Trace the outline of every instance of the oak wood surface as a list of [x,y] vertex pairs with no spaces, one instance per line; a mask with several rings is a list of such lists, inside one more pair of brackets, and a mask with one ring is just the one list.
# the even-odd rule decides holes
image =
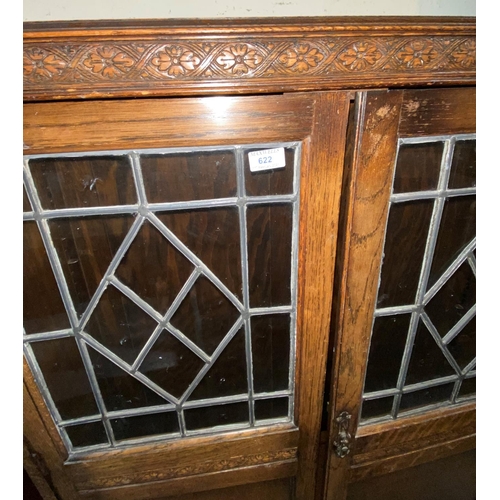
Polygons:
[[299,448],[301,456],[297,481],[297,499],[309,498],[314,487],[321,420],[332,297],[332,288],[338,225],[337,221],[340,199],[345,141],[345,130],[350,104],[343,93],[318,94],[311,140],[306,147],[309,156],[301,171],[301,211],[300,215],[298,309],[297,322],[297,407],[296,417],[300,428]]
[[312,117],[311,97],[291,95],[286,96],[203,98],[188,98],[180,100],[158,99],[90,102],[40,103],[26,104],[24,108],[24,154],[89,151],[121,149],[201,146],[298,140],[309,135]]
[[261,93],[362,88],[393,86],[460,84],[475,82],[475,18],[412,17],[354,17],[340,18],[307,18],[200,20],[192,21],[182,20],[106,21],[87,23],[26,23],[24,37],[24,100],[80,99],[141,96]]
[[393,499],[416,500],[440,500],[444,498],[449,498],[455,500],[474,500],[476,496],[476,455],[475,450],[468,450],[401,470],[391,473],[363,479],[349,485],[348,500],[380,500],[389,498]]
[[378,268],[381,256],[392,176],[392,166],[394,162],[396,137],[400,111],[401,93],[396,91],[391,93],[377,92],[361,95],[358,102],[358,135],[353,156],[353,175],[349,193],[349,208],[342,233],[343,256],[342,282],[336,284],[339,310],[336,314],[337,346],[332,377],[329,431],[330,435],[328,473],[325,489],[326,498],[341,498],[345,495],[349,457],[345,459],[338,458],[333,444],[338,429],[335,419],[340,412],[347,411],[352,415],[348,430],[353,435],[357,425],[371,325],[371,320],[378,283]]

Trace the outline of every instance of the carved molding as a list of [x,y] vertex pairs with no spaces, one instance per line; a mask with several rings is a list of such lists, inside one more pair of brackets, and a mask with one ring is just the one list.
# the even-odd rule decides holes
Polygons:
[[268,34],[273,28],[236,36],[227,27],[228,35],[221,27],[215,36],[200,35],[193,24],[193,36],[173,32],[162,36],[156,34],[150,39],[146,36],[138,37],[137,30],[131,30],[129,37],[125,28],[118,37],[92,32],[92,36],[85,36],[85,31],[78,31],[78,36],[70,37],[71,31],[43,33],[26,32],[23,57],[25,100],[67,98],[73,95],[78,98],[129,95],[174,95],[190,93],[240,92],[258,86],[265,91],[273,91],[277,86],[284,90],[299,90],[303,88],[352,88],[354,81],[363,86],[386,86],[394,81],[427,84],[431,82],[474,81],[476,72],[476,50],[474,25],[470,24],[469,29],[451,33],[443,28],[441,35],[411,32],[366,33],[362,26],[347,32],[318,34],[316,25],[306,26],[299,35],[280,32],[276,24],[276,34]]
[[190,465],[171,468],[163,468],[156,470],[147,470],[147,472],[139,472],[135,474],[120,475],[116,477],[100,478],[96,475],[94,475],[82,485],[86,489],[97,489],[149,482],[159,481],[197,475],[223,471],[237,468],[260,465],[297,459],[297,447],[283,450],[252,455],[244,455],[217,461],[200,462],[195,465]]

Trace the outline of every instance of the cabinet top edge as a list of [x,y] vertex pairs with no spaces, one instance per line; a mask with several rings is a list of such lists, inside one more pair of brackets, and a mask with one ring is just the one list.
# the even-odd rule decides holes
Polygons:
[[93,37],[112,36],[177,35],[184,34],[193,36],[207,34],[227,35],[243,33],[247,35],[253,33],[282,33],[287,34],[292,32],[315,33],[364,33],[371,32],[390,33],[421,32],[426,33],[465,32],[476,33],[476,17],[438,16],[363,16],[355,17],[347,16],[345,17],[295,17],[200,19],[141,19],[117,20],[46,21],[30,22],[23,23],[24,41],[45,37]]

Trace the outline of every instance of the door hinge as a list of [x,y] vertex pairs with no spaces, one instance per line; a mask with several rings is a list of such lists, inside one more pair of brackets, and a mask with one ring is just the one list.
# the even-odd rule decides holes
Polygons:
[[337,436],[333,442],[333,446],[336,454],[339,458],[343,458],[350,453],[350,447],[351,435],[348,431],[351,415],[347,411],[343,411],[336,417],[335,421],[337,422],[338,426]]

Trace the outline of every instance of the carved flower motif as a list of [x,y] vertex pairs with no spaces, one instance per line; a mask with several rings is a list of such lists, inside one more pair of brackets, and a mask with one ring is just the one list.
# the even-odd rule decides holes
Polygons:
[[169,76],[176,77],[184,74],[188,71],[192,71],[200,62],[200,58],[196,56],[193,52],[186,50],[179,46],[173,46],[169,47],[166,47],[161,51],[157,53],[155,57],[151,60],[152,64],[157,67],[159,71],[165,72],[166,71]]
[[35,49],[25,50],[23,58],[23,71],[25,75],[32,75],[43,78],[50,78],[59,73],[66,67],[66,63],[52,54],[40,49],[34,48]]
[[468,40],[463,43],[459,46],[457,50],[452,53],[452,56],[457,63],[464,67],[474,66],[476,62],[476,42],[472,40]]
[[316,67],[319,62],[324,58],[323,54],[316,48],[312,48],[307,44],[302,44],[297,47],[292,47],[288,49],[280,55],[279,60],[282,63],[287,67],[292,69],[293,71],[302,72],[308,71],[311,67]]
[[363,42],[356,42],[350,46],[339,55],[339,58],[345,66],[352,70],[363,70],[377,62],[382,56],[382,55],[375,45]]
[[425,41],[417,41],[419,40],[408,43],[397,55],[397,57],[410,68],[414,68],[428,64],[430,62],[438,56],[437,52],[432,45]]
[[105,46],[90,50],[88,57],[83,61],[84,66],[92,70],[93,73],[98,73],[107,78],[113,78],[123,73],[134,64],[134,60],[124,52],[120,52],[117,48],[109,46]]
[[249,70],[253,70],[262,62],[263,58],[258,52],[247,45],[243,44],[238,44],[225,49],[222,53],[216,60],[225,70],[229,70],[234,74],[240,75],[248,73]]

